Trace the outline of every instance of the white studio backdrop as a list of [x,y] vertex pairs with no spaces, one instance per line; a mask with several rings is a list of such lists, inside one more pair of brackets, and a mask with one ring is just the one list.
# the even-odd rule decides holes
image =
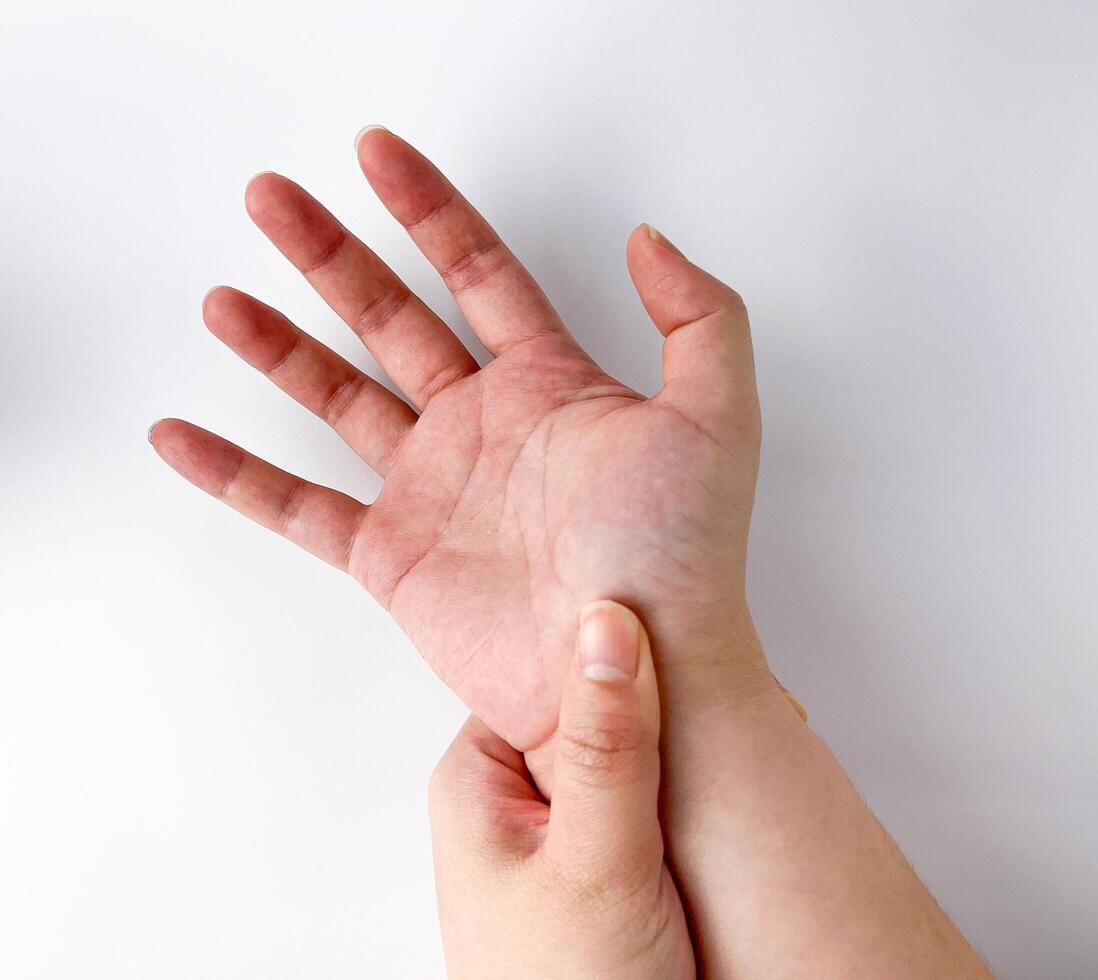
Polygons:
[[255,293],[376,374],[376,365],[243,215],[242,188],[253,172],[272,168],[300,180],[354,228],[453,324],[454,304],[360,178],[351,145],[360,126],[381,122],[421,146],[494,221],[601,364],[645,392],[659,383],[659,339],[632,292],[622,254],[629,229],[647,220],[746,296],[754,326],[766,432],[751,559],[752,605],[773,663],[941,901],[1004,978],[1092,977],[1098,957],[1098,750],[1098,567],[1094,273],[1098,250],[1098,6],[1088,2],[602,3],[280,2],[88,3],[6,0],[0,25],[0,546],[0,975],[11,980],[420,977],[441,976],[425,807],[426,776],[466,714],[383,614],[351,581],[221,507],[171,474],[145,443],[145,426],[165,414],[192,418],[286,467],[368,499],[378,484],[332,434],[205,333],[198,310],[206,288],[225,281]]

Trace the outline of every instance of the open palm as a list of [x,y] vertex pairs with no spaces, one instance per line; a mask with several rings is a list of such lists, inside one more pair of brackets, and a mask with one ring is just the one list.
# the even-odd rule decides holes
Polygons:
[[390,611],[434,669],[490,727],[521,751],[542,745],[557,723],[562,657],[570,650],[580,605],[595,598],[613,597],[646,614],[658,657],[716,655],[743,607],[743,567],[757,461],[758,412],[746,315],[736,293],[687,261],[670,243],[644,225],[628,241],[629,268],[642,300],[665,339],[663,389],[647,400],[605,374],[579,347],[533,280],[483,219],[418,151],[386,130],[373,127],[358,138],[359,163],[377,194],[442,276],[493,359],[481,369],[449,328],[415,296],[383,262],[300,187],[277,174],[261,174],[249,184],[245,202],[253,219],[363,341],[409,401],[401,400],[258,300],[224,286],[209,293],[203,313],[210,330],[295,399],[327,421],[386,482],[371,506],[281,471],[202,429],[174,419],[158,422],[150,436],[159,454],[188,480],[354,576]]

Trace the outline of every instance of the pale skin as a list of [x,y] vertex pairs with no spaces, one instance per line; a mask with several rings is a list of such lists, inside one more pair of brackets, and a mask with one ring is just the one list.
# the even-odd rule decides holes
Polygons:
[[566,664],[554,755],[554,795],[550,806],[538,791],[521,754],[474,717],[461,730],[431,778],[430,805],[439,909],[448,973],[452,980],[514,980],[518,978],[569,978],[690,980],[697,972],[681,901],[665,863],[658,811],[659,767],[659,708],[656,678],[648,640],[634,614],[614,602],[596,602],[583,608],[575,654]]
[[179,420],[161,420],[149,434],[158,453],[185,478],[355,577],[397,620],[429,663],[488,729],[519,753],[544,798],[552,794],[562,684],[583,604],[615,598],[639,613],[649,630],[663,699],[663,813],[670,863],[682,888],[702,974],[721,976],[827,976],[923,976],[944,965],[955,975],[985,976],[984,969],[866,809],[831,755],[802,723],[770,676],[744,597],[746,544],[758,462],[760,423],[747,315],[737,293],[693,264],[653,228],[640,226],[627,241],[627,264],[645,310],[664,338],[664,386],[647,399],[607,375],[582,351],[535,282],[482,218],[417,150],[385,129],[371,128],[356,141],[359,164],[378,196],[441,275],[492,359],[480,368],[450,330],[367,248],[296,184],[275,174],[260,174],[247,186],[246,207],[254,221],[362,340],[407,400],[401,400],[258,300],[224,286],[210,292],[202,308],[208,329],[291,396],[327,421],[385,482],[370,506],[280,470],[206,431]]

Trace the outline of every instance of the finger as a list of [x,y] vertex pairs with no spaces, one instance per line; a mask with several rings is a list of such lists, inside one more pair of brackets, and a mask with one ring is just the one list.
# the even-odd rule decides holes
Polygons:
[[463,726],[432,773],[429,785],[428,802],[433,836],[437,845],[458,844],[466,848],[474,841],[482,852],[487,849],[513,853],[534,851],[542,837],[548,810],[532,783],[522,755],[472,715]]
[[736,420],[756,425],[758,412],[753,356],[748,319],[741,299],[735,291],[687,260],[679,250],[648,225],[642,225],[631,234],[627,247],[627,261],[636,289],[650,317],[666,339],[664,345],[664,387],[656,397],[674,405],[703,426],[718,428]]
[[366,246],[338,222],[336,218],[297,184],[277,174],[266,173],[254,177],[246,189],[245,206],[251,218],[365,344],[388,375],[418,408],[422,408],[436,393],[478,370],[476,362],[453,332]]
[[562,695],[553,778],[553,793],[546,847],[562,868],[577,868],[600,879],[637,868],[653,855],[658,862],[662,853],[657,808],[659,777],[659,708],[656,680],[647,637],[637,617],[623,606],[606,600],[589,604],[582,610],[575,655],[567,672]]
[[408,232],[417,246],[440,274],[472,328],[490,352],[497,356],[517,344],[533,338],[554,338],[570,350],[578,350],[552,305],[529,273],[502,242],[488,223],[457,191],[432,163],[406,142],[382,127],[369,127],[360,133],[356,145],[360,166],[379,199]]
[[278,311],[243,292],[227,287],[213,288],[203,302],[203,318],[210,331],[251,366],[255,367],[298,402],[328,423],[364,461],[384,476],[391,459],[416,420],[416,413],[403,401],[315,339],[296,327]]
[[313,554],[347,571],[353,544],[367,514],[366,506],[346,495],[308,482],[279,469],[206,430],[177,419],[164,419],[154,424],[149,433],[150,442],[164,461],[191,483],[224,502],[243,515],[276,532]]
[[511,878],[519,864],[536,852],[543,838],[548,808],[529,783],[521,755],[475,718],[469,718],[432,774],[428,796],[435,881],[443,943],[447,950],[454,938],[469,937],[483,930],[483,900],[499,898],[499,882]]

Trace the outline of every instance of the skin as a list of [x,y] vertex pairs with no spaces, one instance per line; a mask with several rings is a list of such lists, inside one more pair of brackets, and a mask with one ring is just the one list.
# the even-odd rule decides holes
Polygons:
[[[552,977],[688,980],[695,976],[695,962],[681,903],[665,863],[657,808],[659,777],[659,707],[655,674],[647,638],[636,617],[621,605],[605,602],[585,606],[578,650],[566,669],[554,758],[555,792],[550,806],[538,792],[522,755],[473,717],[466,724],[433,774],[429,795],[440,920],[449,976],[455,980],[536,980]],[[583,662],[593,652],[628,667],[586,673]]]
[[803,723],[769,673],[744,594],[746,547],[759,453],[760,420],[747,315],[737,293],[696,266],[653,229],[642,224],[627,241],[627,263],[641,301],[664,340],[662,389],[646,399],[608,376],[580,349],[536,284],[482,218],[426,159],[396,135],[372,127],[356,141],[359,164],[378,196],[442,276],[492,359],[481,369],[446,326],[370,251],[296,184],[275,174],[260,174],[247,186],[246,207],[255,222],[359,336],[407,399],[401,400],[257,300],[224,286],[209,293],[202,309],[208,329],[295,399],[327,421],[385,482],[371,506],[282,471],[188,422],[163,419],[149,434],[157,453],[184,477],[246,515],[353,575],[398,621],[429,663],[492,733],[523,756],[524,771],[544,799],[557,796],[561,692],[582,606],[598,599],[615,599],[632,608],[647,625],[662,696],[664,774],[660,800],[669,861],[685,903],[700,975],[721,977],[985,977],[989,974],[862,802],[833,756]]
[[[299,402],[325,419],[386,482],[371,506],[284,473],[211,434],[176,419],[158,422],[151,436],[156,451],[185,478],[354,576],[395,618],[437,673],[487,725],[521,751],[544,745],[555,728],[560,695],[561,651],[571,649],[579,606],[608,595],[646,612],[664,663],[724,657],[729,637],[743,628],[746,537],[758,457],[759,419],[746,314],[737,294],[686,261],[667,241],[642,225],[628,240],[627,259],[639,294],[666,340],[664,389],[648,400],[605,374],[579,347],[533,280],[486,223],[425,158],[389,131],[373,128],[358,139],[359,163],[378,195],[443,277],[493,359],[481,370],[450,330],[370,251],[295,183],[269,172],[252,179],[245,196],[248,214],[358,335],[414,407],[403,402],[258,300],[230,288],[215,289],[204,299],[203,316],[210,331]],[[761,655],[741,671],[744,683],[770,681]]]

